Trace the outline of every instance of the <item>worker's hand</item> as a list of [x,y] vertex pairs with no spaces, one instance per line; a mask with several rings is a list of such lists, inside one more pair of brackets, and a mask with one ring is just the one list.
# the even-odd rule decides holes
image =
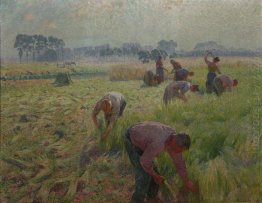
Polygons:
[[159,176],[155,176],[153,177],[156,184],[157,183],[159,185],[163,184],[165,179],[163,176],[157,175]]
[[92,114],[92,119],[97,129],[99,129],[101,126],[97,119],[97,118],[95,114]]
[[101,128],[101,124],[100,123],[96,123],[96,128],[99,129]]
[[103,133],[101,137],[101,140],[102,142],[106,140],[108,136],[106,133]]
[[186,189],[191,191],[195,193],[198,192],[198,189],[193,182],[188,180],[185,184]]

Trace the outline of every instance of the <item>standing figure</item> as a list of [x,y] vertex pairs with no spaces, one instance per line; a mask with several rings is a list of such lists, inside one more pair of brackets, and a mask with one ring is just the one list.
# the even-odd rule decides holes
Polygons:
[[[213,82],[214,78],[217,76],[216,73],[216,72],[220,74],[221,74],[221,72],[219,68],[219,64],[218,64],[220,60],[219,57],[214,57],[213,56],[212,52],[208,51],[207,52],[204,58],[205,62],[206,63],[208,67],[208,71],[206,85],[206,92],[208,93],[212,93],[214,91]],[[208,58],[208,57],[210,54],[213,58],[213,61],[209,61]]]
[[164,81],[164,69],[163,65],[162,58],[160,55],[156,61],[156,74],[158,75],[160,83]]
[[163,184],[165,178],[159,174],[156,167],[153,162],[154,158],[158,156],[161,152],[167,152],[172,159],[177,171],[183,182],[185,187],[189,190],[193,192],[197,192],[197,188],[194,183],[189,180],[187,173],[185,162],[182,156],[182,152],[189,149],[191,142],[189,135],[182,133],[176,133],[175,129],[163,124],[158,122],[147,121],[136,124],[128,129],[126,133],[124,138],[125,146],[127,152],[130,160],[132,164],[135,169],[135,192],[133,193],[131,203],[141,203],[145,201],[145,197],[148,202],[150,202],[158,199],[157,195],[159,189],[159,185]]
[[92,119],[96,127],[99,128],[101,127],[97,120],[97,116],[101,109],[104,113],[104,115],[106,123],[106,129],[104,133],[102,135],[101,139],[104,140],[107,138],[111,131],[115,123],[120,116],[122,116],[124,110],[126,105],[126,102],[124,97],[121,93],[115,92],[109,92],[109,93],[102,97],[96,104],[93,110],[92,115]]
[[224,92],[226,91],[230,91],[231,92],[233,88],[234,87],[238,85],[238,82],[235,78],[234,80],[230,77],[226,75],[220,75],[218,76],[217,76],[214,80],[213,84],[215,93],[216,93],[218,97],[219,96]]
[[176,98],[182,99],[182,100],[186,102],[187,100],[186,96],[185,95],[189,90],[193,92],[199,91],[198,86],[199,85],[193,85],[189,82],[185,81],[173,81],[175,82],[171,82],[165,89],[165,91],[163,96],[163,100],[166,105],[169,101],[170,101]]

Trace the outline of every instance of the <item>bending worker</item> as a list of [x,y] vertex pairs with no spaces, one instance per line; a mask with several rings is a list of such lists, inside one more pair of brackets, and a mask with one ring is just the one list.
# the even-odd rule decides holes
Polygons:
[[[214,89],[213,86],[213,81],[216,76],[216,72],[220,74],[221,74],[221,72],[219,68],[219,64],[218,64],[220,60],[219,57],[214,57],[213,56],[212,52],[208,51],[207,50],[205,57],[204,56],[205,63],[206,63],[208,67],[208,71],[206,85],[206,92],[208,93],[212,93]],[[208,57],[210,54],[213,58],[213,61],[209,61],[208,58]]]
[[156,200],[158,199],[157,194],[159,189],[159,185],[163,184],[164,177],[158,174],[155,167],[153,162],[154,158],[162,152],[167,152],[172,158],[177,170],[177,172],[181,178],[186,188],[187,189],[193,192],[197,192],[197,187],[188,179],[185,162],[182,156],[182,152],[189,149],[191,142],[189,135],[182,133],[176,133],[175,129],[163,124],[158,122],[147,121],[136,124],[128,129],[124,138],[125,142],[125,147],[129,156],[131,162],[135,169],[135,191],[132,196],[132,203],[140,203],[144,202],[145,197],[148,201]]
[[171,82],[165,89],[164,95],[163,96],[163,100],[166,105],[169,101],[170,101],[176,98],[182,99],[182,100],[186,102],[187,101],[187,97],[185,96],[186,92],[190,91],[193,92],[199,91],[198,86],[199,85],[193,85],[189,82],[185,81],[173,81],[175,82]]
[[170,62],[173,68],[174,69],[170,72],[175,74],[174,76],[174,80],[177,81],[183,81],[187,80],[188,76],[193,76],[194,74],[194,72],[191,72],[184,68],[182,68],[181,64],[178,62],[172,59],[171,58]]
[[115,92],[109,92],[109,93],[102,97],[96,104],[93,110],[92,115],[92,119],[96,127],[99,128],[101,127],[97,120],[97,116],[101,109],[104,113],[104,115],[106,123],[106,129],[104,133],[102,135],[101,139],[104,140],[107,138],[111,131],[118,117],[122,116],[124,110],[126,105],[126,102],[124,97],[121,93]]
[[150,86],[154,86],[158,85],[161,81],[160,82],[160,78],[159,76],[154,74],[153,71],[149,70],[145,72],[143,80],[146,85]]
[[234,81],[232,78],[226,75],[221,75],[217,76],[214,80],[213,84],[215,93],[219,96],[220,95],[224,92],[227,91],[231,92],[233,88],[233,87],[237,86],[238,82],[235,78]]

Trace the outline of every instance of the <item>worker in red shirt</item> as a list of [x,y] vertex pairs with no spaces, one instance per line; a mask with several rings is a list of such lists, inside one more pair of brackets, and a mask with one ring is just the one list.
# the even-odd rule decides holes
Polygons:
[[199,91],[198,85],[194,85],[187,81],[174,81],[167,85],[164,92],[163,99],[164,103],[167,104],[172,100],[174,100],[177,98],[181,99],[185,102],[187,102],[188,99],[187,98],[185,95],[188,91],[195,92]]
[[182,152],[189,149],[191,142],[190,138],[187,134],[183,133],[176,133],[175,129],[161,123],[151,121],[147,121],[136,124],[127,130],[124,140],[125,140],[125,147],[129,156],[131,162],[135,169],[135,191],[132,197],[132,203],[141,203],[145,201],[145,198],[150,201],[156,199],[159,187],[164,181],[164,177],[160,175],[156,170],[156,168],[153,163],[154,158],[162,152],[166,151],[172,158],[177,170],[177,172],[181,178],[187,190],[189,190],[193,192],[197,192],[197,188],[194,183],[189,180],[187,174],[185,162],[182,156]]
[[236,79],[232,79],[230,76],[224,75],[220,75],[218,76],[214,79],[214,80],[213,84],[215,93],[217,94],[217,96],[221,95],[222,93],[226,91],[230,92],[234,89],[232,88],[238,85],[238,81]]

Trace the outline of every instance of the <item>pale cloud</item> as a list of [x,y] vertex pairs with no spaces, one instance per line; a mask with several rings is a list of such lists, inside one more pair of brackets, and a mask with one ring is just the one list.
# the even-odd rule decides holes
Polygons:
[[23,18],[24,21],[30,22],[34,21],[36,17],[32,14],[30,13],[28,13],[24,15]]
[[48,29],[56,29],[57,27],[55,23],[48,20],[44,20],[42,23],[43,28]]

